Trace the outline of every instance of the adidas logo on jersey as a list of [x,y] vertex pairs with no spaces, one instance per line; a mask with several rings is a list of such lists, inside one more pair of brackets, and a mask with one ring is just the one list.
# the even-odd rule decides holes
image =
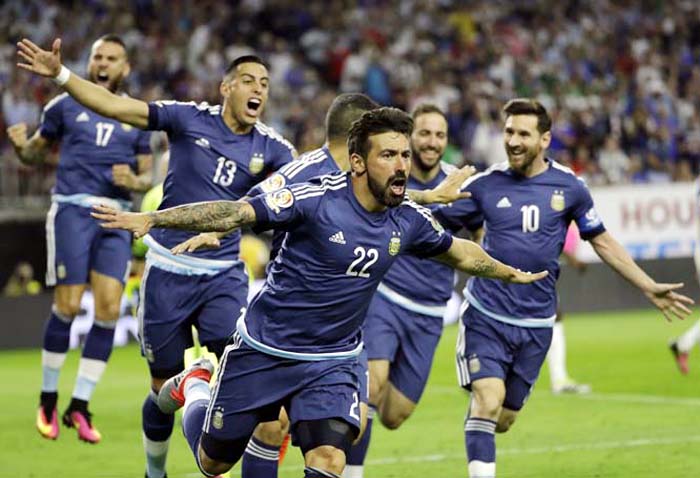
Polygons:
[[507,208],[512,206],[508,198],[504,196],[499,201],[496,206],[498,208]]
[[329,237],[329,241],[332,242],[339,244],[346,244],[346,242],[344,238],[344,235],[342,231],[338,231],[338,232]]
[[76,122],[87,122],[89,121],[89,117],[87,113],[83,111],[76,117]]
[[208,149],[210,149],[210,145],[209,141],[205,138],[200,138],[195,141],[195,144],[201,147]]

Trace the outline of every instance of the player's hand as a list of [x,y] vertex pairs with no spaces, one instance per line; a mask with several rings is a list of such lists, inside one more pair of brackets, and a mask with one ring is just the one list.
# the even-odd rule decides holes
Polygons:
[[44,50],[30,40],[25,38],[17,44],[18,49],[17,53],[21,58],[21,62],[17,62],[17,66],[21,68],[42,76],[53,78],[59,74],[61,69],[61,57],[60,53],[61,39],[55,39],[52,45],[51,51]]
[[117,186],[132,190],[135,188],[136,182],[136,176],[133,172],[128,164],[113,164],[112,169],[113,183]]
[[476,172],[476,168],[470,165],[466,165],[459,169],[452,171],[440,184],[430,191],[430,203],[450,203],[460,199],[471,197],[471,192],[461,190],[463,183]]
[[663,314],[667,321],[671,321],[674,316],[682,320],[693,312],[686,306],[694,303],[693,299],[674,291],[681,288],[685,285],[681,283],[668,284],[670,283],[654,283],[650,290],[644,292],[646,296]]
[[180,254],[188,252],[194,252],[201,249],[216,249],[220,247],[220,239],[218,233],[211,232],[209,233],[201,233],[177,245],[170,250],[174,254]]
[[11,126],[6,129],[7,134],[13,146],[17,150],[21,150],[28,142],[27,131],[27,127],[26,123],[22,122]]
[[123,212],[107,206],[101,205],[95,205],[91,213],[92,217],[102,221],[101,227],[108,229],[121,229],[133,232],[136,238],[143,237],[152,228],[152,219],[148,213],[143,213]]
[[514,269],[514,274],[510,277],[508,281],[512,283],[521,284],[527,284],[543,279],[549,275],[548,271],[543,271],[535,273],[529,272],[525,272],[518,269]]

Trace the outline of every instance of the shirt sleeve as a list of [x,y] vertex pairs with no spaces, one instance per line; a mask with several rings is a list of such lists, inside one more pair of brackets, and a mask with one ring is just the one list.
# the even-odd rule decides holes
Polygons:
[[161,101],[149,102],[149,113],[147,130],[158,130],[165,131],[169,133],[176,133],[183,130],[188,116],[191,114],[192,104],[173,101]]
[[411,254],[423,258],[432,257],[446,252],[450,247],[452,243],[452,235],[446,231],[442,225],[438,222],[428,209],[420,206],[416,206],[412,215],[411,222],[411,231],[406,251]]
[[576,224],[579,230],[580,237],[584,240],[590,240],[602,233],[606,230],[603,223],[594,206],[593,200],[587,187],[582,180],[577,179],[578,184],[576,188],[575,201],[571,211],[572,219]]
[[287,164],[295,160],[297,153],[293,145],[287,140],[280,136],[278,141],[274,141],[271,147],[272,151],[272,161],[270,166],[271,170],[276,171],[278,170]]
[[456,232],[463,228],[472,231],[477,230],[483,226],[484,219],[480,209],[474,199],[470,198],[466,199],[461,199],[453,203],[441,206],[434,211],[434,217],[446,228],[453,232]]
[[146,155],[152,153],[150,143],[152,133],[147,131],[140,130],[138,136],[136,147],[136,154]]
[[271,229],[288,230],[293,228],[302,222],[317,205],[318,197],[306,198],[299,200],[292,188],[283,188],[277,191],[258,195],[249,199],[249,202],[255,211],[256,215],[256,223],[252,230],[257,233]]
[[60,139],[63,134],[63,111],[64,103],[63,98],[56,97],[44,107],[41,117],[39,129],[41,136],[52,141]]

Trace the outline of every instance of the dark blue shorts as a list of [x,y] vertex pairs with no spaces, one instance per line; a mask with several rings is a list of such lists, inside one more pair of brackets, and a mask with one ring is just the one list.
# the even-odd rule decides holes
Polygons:
[[315,361],[301,361],[282,358],[260,352],[235,339],[236,344],[227,347],[222,359],[203,429],[210,437],[220,441],[230,441],[249,437],[258,423],[277,420],[280,408],[284,406],[289,416],[292,431],[298,422],[333,418],[347,422],[358,434],[360,423],[360,381],[358,359]]
[[99,222],[90,216],[91,208],[71,204],[54,202],[47,215],[46,226],[47,250],[47,266],[46,281],[47,285],[73,285],[89,283],[89,273],[93,270],[125,283],[129,270],[131,254],[131,235],[128,231],[104,229],[100,227]]
[[182,369],[184,351],[193,345],[192,326],[197,329],[199,342],[205,346],[226,341],[234,331],[236,322],[247,302],[248,278],[242,263],[215,275],[183,275],[165,271],[147,262],[141,285],[142,302],[138,312],[142,354],[147,358],[152,376],[160,378],[167,378]]
[[403,394],[416,404],[423,393],[431,368],[434,354],[442,333],[443,325],[442,318],[430,316],[411,311],[390,301],[379,293],[376,293],[371,302],[365,319],[363,336],[369,360],[387,360],[391,363],[389,381]]
[[481,378],[494,377],[500,378],[505,382],[506,392],[504,407],[513,410],[520,410],[525,403],[537,378],[550,346],[552,334],[552,328],[533,328],[519,327],[498,321],[483,314],[472,307],[468,307],[462,314],[457,345],[457,369],[459,385],[471,391],[471,383]]

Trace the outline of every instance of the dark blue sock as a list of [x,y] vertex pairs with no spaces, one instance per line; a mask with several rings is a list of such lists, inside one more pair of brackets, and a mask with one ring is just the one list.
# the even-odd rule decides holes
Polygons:
[[153,394],[149,394],[144,401],[142,408],[142,425],[145,436],[150,440],[159,442],[168,440],[171,435],[174,425],[175,418],[174,414],[166,414],[161,411],[155,402],[155,398]]
[[367,453],[370,442],[372,429],[373,418],[375,411],[374,407],[370,405],[368,412],[368,416],[366,428],[363,435],[358,443],[352,446],[348,452],[346,460],[346,464],[349,466],[363,466]]
[[195,459],[198,463],[198,447],[209,401],[205,399],[199,399],[192,403],[188,403],[182,417],[182,426],[185,437],[194,455]]
[[90,330],[87,335],[83,348],[82,357],[107,362],[112,352],[116,321],[101,321],[95,320]]
[[70,318],[64,317],[52,310],[52,312],[45,326],[43,345],[44,350],[56,353],[65,353],[69,350],[70,332],[72,321]]
[[277,478],[278,474],[278,469],[279,453],[280,447],[267,444],[252,436],[243,455],[241,474],[242,478]]
[[316,468],[312,467],[305,467],[304,472],[304,478],[341,478],[341,475],[340,475]]
[[469,464],[469,475],[474,478],[491,478],[495,476],[495,462],[496,458],[495,435],[496,422],[488,419],[474,418],[469,417],[466,421],[465,426],[465,440],[467,456]]

